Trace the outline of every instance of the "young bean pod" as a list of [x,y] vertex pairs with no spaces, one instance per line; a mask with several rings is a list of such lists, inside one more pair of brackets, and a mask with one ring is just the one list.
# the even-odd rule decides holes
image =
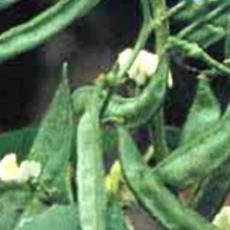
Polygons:
[[230,170],[229,172],[230,164],[230,159],[227,159],[224,163],[219,166],[215,171],[211,173],[209,177],[203,181],[195,192],[194,195],[189,202],[191,208],[195,210],[207,219],[211,221],[220,210],[224,203],[226,198],[229,193],[230,183]]
[[230,139],[230,119],[229,112],[230,114],[230,109],[229,107],[224,117],[210,130],[201,134],[194,138],[188,143],[177,149],[167,158],[163,161],[154,169],[152,171],[149,175],[157,175],[164,181],[168,184],[174,187],[179,188],[184,188],[190,185],[195,182],[199,181],[206,176],[207,176],[214,170],[218,167],[229,157]]
[[201,133],[205,132],[209,129],[212,129],[215,124],[219,121],[221,113],[221,110],[220,105],[211,88],[209,82],[205,73],[203,73],[198,76],[198,82],[196,94],[191,107],[190,108],[188,115],[181,134],[180,144],[182,145],[189,141],[195,136],[199,133]]
[[113,97],[112,101],[109,104],[104,116],[104,121],[122,121],[123,124],[129,127],[136,127],[146,122],[160,107],[163,102],[166,89],[167,80],[169,71],[168,62],[167,58],[163,58],[160,62],[157,69],[155,73],[152,77],[148,85],[139,96],[133,98],[129,98]]
[[101,134],[99,123],[99,115],[97,107],[97,100],[94,99],[98,96],[94,94],[90,96],[92,100],[88,103],[87,109],[81,118],[77,130],[77,176],[78,194],[77,192],[80,214],[80,219],[82,230],[92,229],[99,230],[105,230],[106,201],[106,197],[104,183],[103,156]]
[[123,171],[127,179],[129,185],[135,194],[136,197],[141,203],[148,211],[152,217],[156,217],[167,229],[175,229],[198,230],[203,229],[207,230],[216,229],[212,225],[205,221],[202,217],[191,210],[184,205],[179,201],[174,196],[169,190],[164,187],[160,179],[155,175],[151,177],[148,177],[146,164],[145,165],[141,156],[130,135],[126,129],[119,127],[119,148],[121,156],[121,160]]
[[[113,95],[106,109],[102,119],[103,122],[110,122],[121,123],[129,127],[133,128],[138,126],[146,122],[160,107],[164,100],[164,96],[166,91],[167,80],[169,71],[168,60],[165,58],[161,60],[155,73],[152,77],[149,83],[140,95],[132,98],[125,98],[117,95]],[[93,86],[87,86],[77,90],[73,93],[72,97],[75,113],[77,116],[84,111],[84,107],[87,103],[86,102],[92,97],[92,93],[101,90],[97,87]],[[101,91],[100,94],[102,101],[105,97],[106,91]]]

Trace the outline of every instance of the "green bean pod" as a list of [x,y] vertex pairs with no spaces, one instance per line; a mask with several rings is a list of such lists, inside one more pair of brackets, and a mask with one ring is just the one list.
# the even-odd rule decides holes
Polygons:
[[[164,96],[166,92],[166,87],[168,75],[169,68],[168,64],[168,60],[165,58],[160,61],[157,69],[155,74],[152,77],[149,83],[140,95],[136,97],[130,98],[125,98],[117,95],[113,95],[104,113],[102,121],[105,122],[110,122],[121,123],[129,127],[133,128],[138,126],[146,122],[160,107],[164,100]],[[98,87],[92,86],[86,86],[77,90],[73,93],[72,97],[75,113],[77,116],[83,112],[87,101],[92,97],[92,92],[99,92],[102,100],[105,99],[106,91],[100,92]]]
[[198,76],[199,80],[195,97],[191,106],[185,123],[181,134],[180,144],[182,145],[185,144],[190,141],[193,137],[199,133],[202,133],[207,131],[208,129],[212,129],[212,126],[216,124],[219,120],[221,115],[221,112],[220,105],[212,90],[210,86],[209,81],[204,73],[203,73]]
[[[80,116],[84,113],[85,109],[85,108],[88,103],[92,98],[92,94],[93,95],[98,92],[99,93],[98,89],[96,86],[92,85],[90,86],[84,86],[78,89],[73,92],[71,98],[72,96],[72,101],[74,109],[75,116],[79,117]],[[103,96],[102,97],[103,99]]]
[[157,218],[161,222],[163,226],[170,230],[175,230],[184,229],[188,230],[215,229],[212,225],[205,221],[202,217],[191,210],[184,205],[179,201],[174,196],[169,190],[164,187],[160,179],[155,175],[151,177],[148,177],[147,168],[141,156],[130,135],[126,129],[119,127],[119,147],[121,160],[123,171],[130,187],[141,204],[145,207],[152,217]]
[[228,196],[230,189],[230,159],[227,159],[224,163],[219,166],[214,172],[210,174],[208,178],[203,181],[195,192],[193,196],[189,202],[191,208],[195,210],[207,219],[211,221],[220,210],[224,203],[227,196]]
[[[229,115],[226,114],[224,118],[219,122],[210,130],[194,137],[190,142],[177,149],[167,158],[163,161],[154,169],[150,172],[150,176],[157,174],[165,183],[177,188],[184,188],[198,181],[207,176],[214,170],[218,167],[229,157],[230,139],[230,129],[229,131],[230,123]],[[227,111],[230,112],[230,109]]]
[[59,0],[56,4],[45,11],[39,15],[29,21],[25,23],[12,28],[0,35],[0,62],[6,61],[6,60],[31,49],[45,42],[50,38],[69,25],[75,18],[83,16],[89,12],[92,8],[100,2],[100,0],[80,0],[82,1],[74,0]]
[[123,98],[114,96],[112,100],[109,104],[104,116],[104,121],[121,121],[125,125],[129,127],[136,127],[146,122],[160,107],[163,102],[166,89],[166,85],[169,71],[168,62],[167,58],[163,58],[160,62],[156,71],[148,85],[139,96],[132,98]]
[[92,99],[87,108],[85,112],[81,118],[77,130],[77,180],[78,192],[77,192],[80,214],[81,229],[84,230],[92,229],[97,230],[105,230],[106,208],[106,197],[104,183],[103,155],[102,146],[101,132],[99,124],[99,116],[97,108],[97,100],[93,100],[98,96],[94,94],[90,96]]

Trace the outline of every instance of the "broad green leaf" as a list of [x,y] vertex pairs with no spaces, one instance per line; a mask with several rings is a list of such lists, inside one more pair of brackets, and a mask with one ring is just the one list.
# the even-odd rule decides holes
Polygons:
[[29,159],[40,162],[42,167],[42,173],[39,179],[40,184],[42,185],[39,191],[34,193],[33,197],[27,204],[20,218],[19,223],[25,218],[29,218],[47,208],[41,197],[44,201],[44,195],[46,195],[45,199],[49,199],[48,201],[52,203],[56,198],[60,202],[67,199],[67,184],[65,180],[67,172],[67,165],[70,157],[73,131],[72,116],[72,111],[70,99],[70,93],[66,76],[66,74],[63,74],[63,79],[59,86],[48,111],[35,138],[33,145],[29,154]]
[[73,120],[68,81],[66,77],[64,77],[57,91],[47,114],[41,124],[41,126],[35,139],[32,147],[30,153],[29,158],[34,160],[40,162],[42,166],[42,173],[41,178],[42,180],[51,182],[53,186],[63,186],[63,184],[61,185],[58,183],[63,183],[62,176],[65,172],[70,156],[71,152],[73,129]]
[[31,148],[34,138],[37,132],[37,128],[33,127],[27,127],[29,128],[25,128],[17,130],[7,132],[0,134],[0,156],[1,158],[7,153],[13,152],[17,154],[19,157],[24,159],[28,153],[30,148]]
[[16,230],[76,230],[80,229],[78,222],[78,218],[77,209],[75,205],[55,205],[40,214],[31,216],[26,218],[22,218],[15,229]]
[[[77,175],[78,197],[80,221],[82,230],[106,230],[105,224],[106,214],[105,216],[106,208],[106,200],[103,163],[103,154],[102,147],[101,130],[99,125],[99,121],[98,114],[96,106],[97,106],[96,100],[92,100],[89,104],[89,107],[81,118],[77,130]],[[92,95],[93,99],[98,96]]]
[[25,206],[30,198],[31,197],[31,193],[27,191],[20,190],[14,189],[16,190],[12,190],[1,193],[0,198],[0,229],[8,230],[12,230],[14,227],[18,219],[25,207]]
[[208,80],[204,79],[199,79],[196,96],[191,107],[186,121],[182,131],[180,143],[182,145],[189,141],[199,134],[199,135],[203,132],[205,132],[213,126],[219,120],[221,113],[220,105],[219,104],[215,96],[210,87]]

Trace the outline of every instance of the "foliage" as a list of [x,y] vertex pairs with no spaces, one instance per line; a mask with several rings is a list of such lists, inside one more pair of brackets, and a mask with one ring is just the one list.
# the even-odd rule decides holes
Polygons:
[[[222,115],[219,103],[210,85],[210,81],[215,77],[230,75],[229,60],[230,49],[229,22],[230,4],[228,0],[182,1],[168,10],[164,0],[140,0],[143,23],[130,56],[124,64],[120,66],[116,62],[110,71],[99,76],[92,85],[82,87],[70,93],[67,76],[67,63],[63,64],[62,80],[46,115],[39,126],[11,132],[0,135],[0,156],[10,152],[16,152],[21,160],[28,159],[40,163],[42,170],[40,176],[24,183],[0,181],[0,229],[15,230],[57,229],[76,230],[108,230],[129,230],[131,225],[122,211],[124,205],[140,205],[166,229],[190,230],[213,229],[223,229],[211,223],[213,218],[219,211],[230,189],[229,159],[230,137],[230,106]],[[86,15],[93,7],[99,4],[100,0],[59,0],[56,4],[24,24],[14,27],[0,35],[0,61],[2,62],[42,44],[68,25],[76,18]],[[170,71],[170,54],[176,52],[186,58],[196,59],[204,64],[204,70],[196,69],[198,82],[196,95],[181,131],[170,134],[164,120],[163,112],[165,99],[168,88],[167,82]],[[156,71],[143,86],[136,84],[134,88],[125,82],[130,81],[125,77],[139,53],[144,47],[153,31],[155,35],[155,51],[159,61]],[[142,154],[133,135],[143,127],[147,128],[149,139],[148,147],[151,151]],[[225,61],[217,61],[207,52],[207,48],[215,44],[222,38],[225,42]],[[104,168],[104,158],[119,152],[119,157],[108,174]],[[186,26],[174,35],[170,30],[169,22],[176,23],[181,20],[186,21]],[[181,198],[180,192],[191,187],[194,192],[186,201]],[[0,9],[4,9],[19,0],[8,0],[0,3]],[[130,91],[129,98],[118,94],[125,85]],[[177,135],[175,144],[170,144],[170,136]],[[104,185],[110,180],[109,189]]]

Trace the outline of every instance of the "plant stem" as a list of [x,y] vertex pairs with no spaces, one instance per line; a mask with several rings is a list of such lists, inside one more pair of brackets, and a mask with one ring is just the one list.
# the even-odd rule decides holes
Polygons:
[[190,43],[184,40],[171,36],[168,40],[168,48],[171,49],[177,50],[188,57],[195,58],[195,59],[203,61],[206,65],[214,70],[214,72],[225,75],[229,76],[230,74],[230,68],[226,65],[223,64],[219,62],[213,58],[200,47],[195,43]]
[[105,77],[105,86],[106,84],[114,86],[119,85],[122,80],[123,77],[129,68],[131,67],[139,52],[144,46],[150,34],[153,30],[157,30],[162,24],[163,23],[167,21],[167,19],[172,17],[182,10],[187,4],[187,2],[185,1],[179,3],[163,14],[158,15],[158,17],[155,17],[154,20],[147,21],[146,19],[149,17],[149,13],[146,8],[147,4],[146,5],[146,0],[142,0],[142,12],[147,15],[143,15],[144,21],[144,22],[138,36],[137,40],[133,49],[133,52],[130,58],[124,66],[118,71],[117,72],[113,70],[108,73]]
[[226,31],[225,46],[225,60],[228,60],[228,64],[226,65],[230,66],[229,62],[230,58],[230,16],[228,16],[227,25]]
[[[152,134],[153,139],[154,143],[155,153],[156,158],[159,160],[163,159],[167,154],[168,156],[168,150],[166,144],[164,125],[164,110],[165,109],[161,108],[158,113],[154,116],[153,120],[153,124],[151,124]],[[169,34],[169,27],[168,22],[169,21],[166,20],[162,21],[161,26],[156,28],[155,31],[155,38],[156,52],[159,57],[162,55],[165,49],[165,45],[166,45]],[[152,0],[151,2],[152,4],[152,8],[155,21],[156,19],[165,15],[166,15],[166,5],[165,0]]]
[[226,4],[221,4],[220,6],[216,8],[212,11],[205,17],[203,17],[199,19],[184,29],[178,34],[178,38],[184,38],[194,32],[201,24],[206,23],[214,19],[221,14],[229,7],[229,3],[224,3]]

